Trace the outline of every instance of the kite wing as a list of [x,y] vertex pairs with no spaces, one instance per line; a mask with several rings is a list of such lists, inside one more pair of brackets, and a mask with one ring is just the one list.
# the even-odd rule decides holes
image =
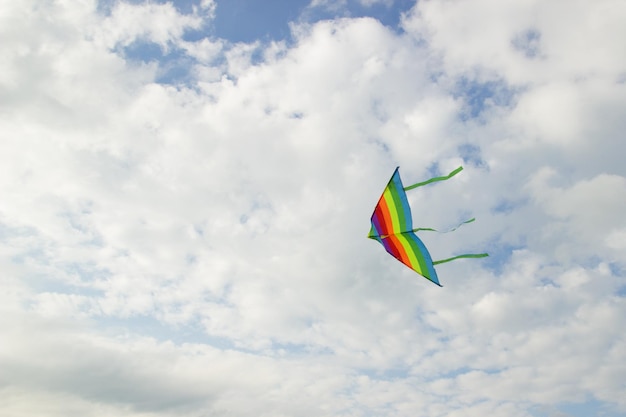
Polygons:
[[[489,256],[485,253],[481,254],[465,254],[442,260],[433,262],[432,258],[424,244],[414,232],[419,231],[437,231],[431,228],[413,228],[411,212],[406,194],[406,190],[412,189],[438,181],[447,180],[461,171],[461,166],[446,176],[433,178],[423,182],[404,187],[401,180],[398,167],[391,178],[377,204],[371,219],[371,227],[368,237],[377,240],[385,247],[386,251],[408,267],[432,282],[441,287],[433,265],[452,261],[461,258],[479,258]],[[464,224],[474,222],[473,217],[450,231],[452,231]]]
[[431,256],[423,243],[412,230],[412,217],[405,190],[400,178],[399,169],[397,167],[393,175],[379,200],[371,219],[371,229],[368,237],[379,241],[391,255],[416,272],[431,281],[440,286]]

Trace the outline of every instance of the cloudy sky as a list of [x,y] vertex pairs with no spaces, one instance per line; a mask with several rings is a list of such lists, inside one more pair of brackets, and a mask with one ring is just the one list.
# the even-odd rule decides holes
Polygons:
[[[170,2],[135,0],[0,0],[0,414],[9,417],[275,417],[410,417],[613,417],[626,415],[626,72],[626,4],[621,0],[185,0]],[[377,242],[367,239],[372,211],[396,165],[407,185],[449,172],[461,164],[466,169],[451,180],[409,192],[416,227],[449,228],[473,216],[478,221],[449,234],[420,234],[436,260],[467,252],[490,252],[490,258],[439,265],[440,289],[391,258]]]

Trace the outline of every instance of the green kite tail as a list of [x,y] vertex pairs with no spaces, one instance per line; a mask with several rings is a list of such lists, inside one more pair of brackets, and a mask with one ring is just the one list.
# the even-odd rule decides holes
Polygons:
[[453,228],[448,230],[442,231],[432,228],[418,228],[412,229],[413,232],[424,231],[431,231],[439,233],[448,233],[452,232],[456,230],[465,224],[467,224],[475,221],[475,217],[470,219],[462,222],[460,224]]
[[[445,176],[435,177],[428,180],[411,185],[403,188],[406,191],[413,189],[435,182],[448,180],[463,170],[462,165]],[[463,254],[437,261],[433,261],[433,265],[441,264],[464,258],[483,258],[489,256],[486,252],[479,254]],[[431,231],[441,233],[447,233],[452,232],[464,225],[475,221],[475,217],[461,223],[457,226],[447,231],[441,231],[431,228],[418,228],[412,229],[413,232],[424,231]]]
[[447,176],[435,177],[423,182],[417,183],[403,188],[406,191],[422,186],[435,182],[447,180],[451,178],[463,170],[463,169],[462,165],[453,171],[449,174]]
[[482,258],[490,256],[486,253],[482,253],[480,254],[464,254],[449,258],[441,260],[435,261],[434,260],[433,265],[436,265],[453,261],[457,259],[466,258]]

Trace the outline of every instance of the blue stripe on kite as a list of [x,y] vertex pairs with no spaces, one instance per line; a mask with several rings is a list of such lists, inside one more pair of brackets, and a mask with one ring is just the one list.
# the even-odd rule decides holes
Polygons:
[[423,275],[428,279],[441,286],[439,282],[437,274],[433,264],[432,258],[426,247],[423,242],[419,239],[415,233],[410,232],[408,233],[402,233],[406,238],[411,241],[411,245],[413,245],[416,247],[418,255],[423,257],[424,262],[420,262],[421,267],[426,268]]

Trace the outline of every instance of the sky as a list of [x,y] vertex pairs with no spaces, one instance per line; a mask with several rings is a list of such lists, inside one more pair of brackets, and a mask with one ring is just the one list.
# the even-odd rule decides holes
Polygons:
[[[9,417],[230,417],[405,417],[614,417],[626,415],[626,147],[626,4],[620,0],[304,0],[187,0],[175,2],[132,0],[0,0],[0,414]],[[419,232],[434,259],[475,252],[489,252],[490,258],[463,260],[437,266],[441,289],[396,261],[368,236],[372,211],[397,165],[406,185],[446,174],[462,164],[464,170],[452,179],[408,192],[415,226],[448,229],[473,216],[478,220],[451,233]]]

